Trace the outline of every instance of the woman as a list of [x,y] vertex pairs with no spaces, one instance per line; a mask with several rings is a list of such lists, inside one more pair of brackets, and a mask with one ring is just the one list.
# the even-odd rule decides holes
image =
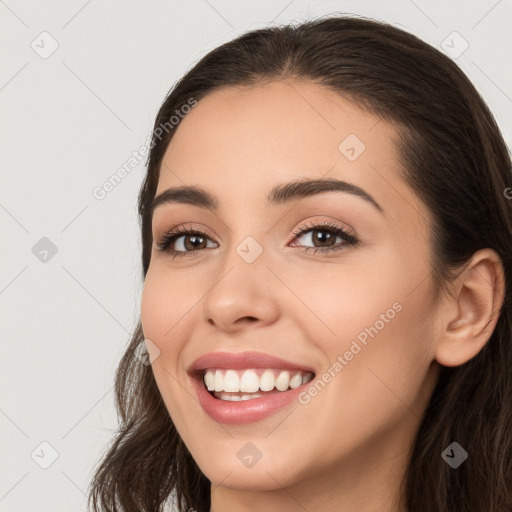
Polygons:
[[[506,191],[511,185],[511,160],[494,118],[469,80],[449,58],[411,34],[384,23],[357,17],[331,16],[298,25],[252,31],[211,51],[174,86],[157,115],[139,206],[142,231],[144,284],[140,322],[116,374],[116,391],[121,423],[119,432],[95,473],[89,494],[95,510],[160,511],[173,496],[180,511],[317,511],[503,512],[512,510],[511,482],[512,366],[511,298],[512,210]],[[150,361],[140,356],[145,345]]]

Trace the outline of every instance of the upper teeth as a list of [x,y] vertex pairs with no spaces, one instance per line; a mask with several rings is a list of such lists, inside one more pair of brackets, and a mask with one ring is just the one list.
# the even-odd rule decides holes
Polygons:
[[271,391],[274,387],[281,391],[285,391],[290,388],[294,389],[309,381],[314,376],[310,372],[296,371],[292,373],[287,370],[275,370],[269,369],[257,371],[253,369],[243,370],[232,370],[212,369],[205,372],[203,379],[206,386],[209,391],[241,392],[252,393],[259,391]]

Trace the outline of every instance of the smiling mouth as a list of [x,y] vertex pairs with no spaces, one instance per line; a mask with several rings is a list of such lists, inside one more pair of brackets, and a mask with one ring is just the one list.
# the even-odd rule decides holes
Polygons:
[[310,382],[316,375],[312,372],[301,370],[287,370],[268,368],[253,368],[242,370],[213,368],[205,370],[198,376],[202,381],[205,388],[211,396],[217,399],[227,401],[240,401],[258,399],[272,394],[283,393],[296,389]]

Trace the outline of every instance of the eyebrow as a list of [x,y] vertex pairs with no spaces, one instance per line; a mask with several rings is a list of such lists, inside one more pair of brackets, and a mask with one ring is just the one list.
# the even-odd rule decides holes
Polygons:
[[[285,204],[294,200],[330,192],[342,192],[351,194],[361,198],[374,206],[382,215],[385,211],[374,198],[363,189],[353,184],[334,178],[327,179],[304,179],[277,185],[271,190],[267,198],[267,205],[274,206]],[[172,187],[159,194],[152,202],[149,209],[151,217],[156,208],[164,204],[175,203],[187,204],[214,211],[219,211],[219,200],[209,192],[201,187],[192,185],[193,186],[184,186]]]

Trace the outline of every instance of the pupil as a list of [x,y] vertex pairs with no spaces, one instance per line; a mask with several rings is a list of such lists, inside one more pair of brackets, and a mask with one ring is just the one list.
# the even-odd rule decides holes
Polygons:
[[[321,242],[325,242],[326,240],[324,239],[328,239],[327,240],[332,237],[332,234],[320,231],[317,231],[317,234],[316,239]],[[325,240],[322,240],[323,239]]]
[[199,244],[200,246],[202,239],[203,238],[197,235],[189,235],[189,241],[193,240],[196,242],[191,242],[192,248],[192,249],[196,249]]

